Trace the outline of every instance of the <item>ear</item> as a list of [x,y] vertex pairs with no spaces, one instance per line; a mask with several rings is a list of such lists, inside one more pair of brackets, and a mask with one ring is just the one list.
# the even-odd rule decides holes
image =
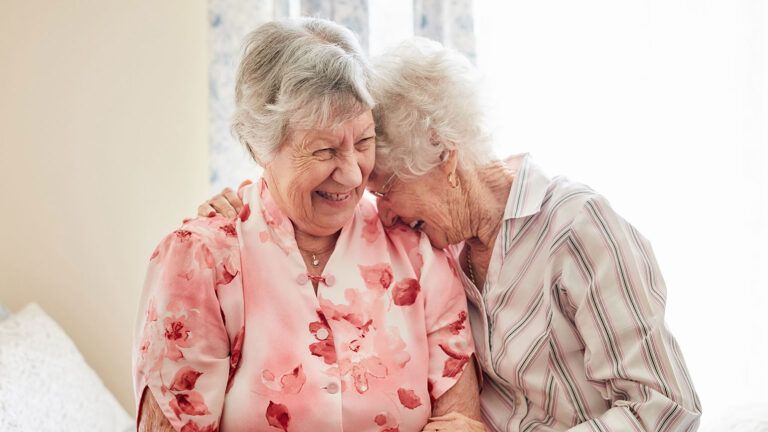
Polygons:
[[442,161],[440,165],[440,168],[443,173],[447,175],[452,172],[455,172],[457,167],[458,161],[457,149],[451,149],[444,152],[442,157]]

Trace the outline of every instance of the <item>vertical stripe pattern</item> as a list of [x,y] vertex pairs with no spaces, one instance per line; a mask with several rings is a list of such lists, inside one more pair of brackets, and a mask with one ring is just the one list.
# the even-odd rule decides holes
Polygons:
[[[490,429],[498,431],[549,431],[564,430],[606,432],[611,431],[695,431],[702,409],[678,346],[664,323],[666,288],[650,245],[638,231],[615,212],[606,199],[589,188],[561,177],[550,179],[524,154],[508,200],[502,225],[488,270],[488,280],[481,291],[465,279],[471,315],[476,342],[479,360],[484,370],[482,411]],[[450,251],[457,258],[458,247]]]

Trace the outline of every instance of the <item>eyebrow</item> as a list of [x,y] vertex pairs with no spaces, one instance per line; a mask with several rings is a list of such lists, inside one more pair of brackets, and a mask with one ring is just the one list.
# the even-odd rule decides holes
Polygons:
[[373,131],[370,131],[375,133],[375,123],[372,123],[370,124],[364,128],[362,134],[364,135],[369,132],[370,129],[373,129]]

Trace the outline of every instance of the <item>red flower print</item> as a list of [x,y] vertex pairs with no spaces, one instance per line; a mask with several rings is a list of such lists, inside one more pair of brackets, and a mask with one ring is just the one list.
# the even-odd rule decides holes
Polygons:
[[173,394],[175,398],[170,401],[169,405],[179,420],[182,413],[193,416],[205,415],[210,414],[201,394],[195,391],[185,392]]
[[434,404],[436,400],[433,396],[434,383],[433,380],[429,379],[428,382],[428,387],[427,387],[431,405],[435,405]]
[[392,282],[393,278],[392,270],[389,264],[382,263],[370,266],[358,265],[360,273],[368,289],[375,290],[384,290],[388,289]]
[[237,266],[232,264],[231,260],[227,260],[218,267],[217,272],[217,278],[216,285],[227,285],[236,277],[239,272]]
[[300,363],[298,366],[283,374],[278,382],[275,381],[275,374],[271,371],[266,369],[262,371],[261,380],[264,385],[271,390],[277,392],[291,394],[299,394],[306,381],[306,376],[303,370],[303,367]]
[[251,210],[250,212],[250,207],[248,203],[245,203],[239,215],[240,220],[243,222],[247,221],[250,216]]
[[185,323],[180,317],[166,317],[164,320],[164,334],[166,341],[166,356],[170,359],[176,361],[183,358],[183,354],[178,347],[187,348],[190,346],[189,337],[190,330]]
[[[399,432],[399,426],[394,418],[390,413],[386,412],[382,412],[374,417],[374,421],[378,426],[385,427],[380,432]],[[388,425],[393,424],[392,427]]]
[[298,394],[301,390],[306,381],[306,376],[304,373],[302,365],[299,365],[293,369],[290,373],[285,374],[282,376],[280,381],[282,386],[285,393],[294,394]]
[[418,280],[411,278],[406,278],[397,283],[393,289],[392,296],[394,303],[399,306],[408,306],[414,303],[420,291],[420,286]]
[[243,326],[240,330],[236,336],[232,345],[230,356],[230,364],[227,387],[225,392],[228,392],[232,385],[234,376],[240,365],[240,362],[243,344],[245,327]]
[[290,419],[290,415],[285,405],[273,403],[271,400],[266,411],[266,418],[269,425],[280,429],[287,432]]
[[398,396],[400,401],[403,406],[409,409],[414,409],[422,405],[422,403],[418,395],[416,395],[414,391],[409,389],[399,388],[397,391]]
[[[318,342],[310,344],[309,347],[310,352],[315,356],[322,357],[325,363],[331,365],[336,363],[337,359],[337,355],[334,343],[334,339],[325,316],[319,309],[317,312],[319,320],[309,324],[309,331],[314,335]],[[317,333],[320,329],[324,329],[327,334],[326,338],[323,340],[317,337]]]
[[375,416],[374,421],[377,425],[382,426],[384,426],[387,422],[387,415],[385,414],[377,414],[379,415]]
[[218,432],[218,427],[213,423],[201,429],[195,422],[189,421],[182,427],[181,432]]
[[449,331],[454,335],[459,335],[460,331],[465,328],[464,324],[467,318],[467,314],[465,311],[461,311],[458,316],[458,319],[452,323],[448,327]]
[[369,243],[374,243],[379,236],[380,232],[378,215],[373,211],[369,216],[364,218],[364,226],[362,231],[362,235],[363,239]]
[[232,237],[236,237],[237,235],[236,229],[234,225],[235,224],[229,223],[219,227],[219,229],[223,231],[226,235]]
[[368,378],[371,377],[382,379],[387,377],[388,372],[387,367],[383,364],[379,358],[375,356],[370,356],[358,362],[345,362],[341,367],[341,371],[343,375],[351,374],[354,384],[356,390],[359,394],[363,394],[369,390],[369,383]]
[[189,366],[185,366],[177,371],[172,381],[170,389],[173,391],[185,391],[194,389],[197,380],[202,374],[202,372],[196,371]]
[[406,349],[406,345],[400,336],[398,328],[389,328],[387,329],[380,329],[373,334],[373,350],[389,369],[404,368],[406,364],[410,361],[410,355]]
[[179,241],[183,242],[187,240],[191,237],[192,233],[189,231],[180,229],[180,230],[173,231]]
[[443,377],[455,377],[462,371],[464,366],[469,360],[469,355],[463,354],[453,350],[445,344],[439,344],[440,348],[450,357],[445,362],[442,374]]

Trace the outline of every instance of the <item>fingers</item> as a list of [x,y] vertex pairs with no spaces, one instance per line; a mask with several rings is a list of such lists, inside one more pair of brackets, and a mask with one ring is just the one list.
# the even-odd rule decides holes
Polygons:
[[237,194],[242,200],[242,191],[244,187],[253,183],[251,180],[247,179],[246,178],[238,187]]
[[242,210],[244,205],[240,197],[233,191],[229,188],[225,188],[221,193],[235,212],[235,215],[231,216],[233,217],[237,216]]
[[226,190],[221,193],[216,195],[207,202],[218,214],[230,219],[235,218],[238,214],[237,210],[235,209],[224,194]]
[[209,203],[210,202],[207,202],[202,204],[198,207],[197,214],[198,216],[203,217],[212,217],[216,215],[216,211],[215,210]]

